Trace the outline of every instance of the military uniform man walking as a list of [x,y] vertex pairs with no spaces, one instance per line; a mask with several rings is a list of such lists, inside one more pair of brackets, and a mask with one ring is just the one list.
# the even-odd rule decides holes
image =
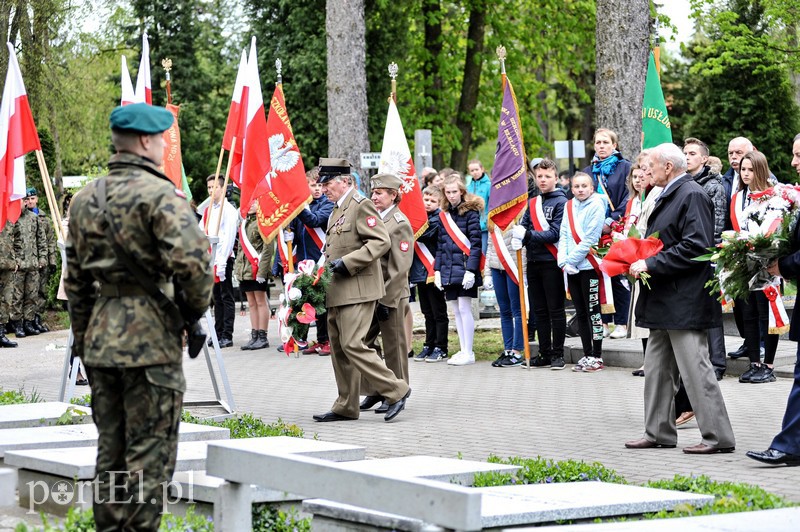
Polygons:
[[[386,293],[378,302],[367,338],[367,346],[376,346],[379,332],[381,337],[385,364],[398,377],[409,383],[408,360],[409,345],[405,317],[410,310],[408,301],[410,294],[408,277],[413,259],[413,230],[407,218],[397,207],[401,199],[400,188],[403,183],[402,179],[392,174],[379,174],[371,178],[372,200],[386,228],[390,238],[390,248],[381,258],[381,266]],[[375,413],[386,413],[389,403],[372,390],[368,383],[362,381],[362,394],[368,395],[360,405],[360,410],[368,410],[381,401],[382,403]]]
[[390,402],[384,420],[391,421],[403,410],[411,390],[406,382],[398,378],[387,368],[374,349],[367,347],[365,341],[376,307],[376,302],[386,294],[379,260],[390,248],[389,236],[373,204],[357,191],[353,185],[349,162],[341,159],[322,158],[320,162],[320,182],[326,195],[335,205],[328,223],[326,238],[325,257],[333,273],[333,279],[327,291],[328,323],[333,365],[339,396],[328,413],[312,416],[316,421],[325,422],[357,419],[359,415],[360,382],[362,375],[375,391]]
[[90,183],[74,197],[70,213],[65,287],[69,301],[76,354],[82,357],[92,389],[92,415],[99,432],[94,516],[98,530],[158,530],[165,483],[171,479],[176,461],[178,428],[185,384],[182,368],[182,325],[155,301],[133,270],[143,270],[170,300],[180,291],[185,305],[181,312],[186,320],[197,319],[208,307],[213,283],[208,266],[208,244],[185,197],[158,169],[163,157],[164,144],[161,133],[170,127],[174,118],[167,110],[141,103],[118,107],[111,114],[112,141],[117,151],[109,161],[109,175]]

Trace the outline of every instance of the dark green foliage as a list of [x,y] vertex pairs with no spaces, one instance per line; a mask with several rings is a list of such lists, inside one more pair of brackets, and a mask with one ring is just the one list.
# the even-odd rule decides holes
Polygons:
[[70,399],[70,403],[74,405],[84,406],[87,407],[91,407],[91,394],[86,394],[80,397],[74,397]]
[[231,418],[220,421],[204,420],[193,416],[189,411],[183,410],[181,421],[191,423],[227,428],[230,430],[231,439],[259,437],[281,436],[304,437],[304,432],[299,426],[286,424],[280,418],[274,423],[268,424],[250,414],[241,414]]
[[600,462],[587,463],[582,461],[570,460],[556,461],[539,457],[531,459],[516,457],[505,459],[492,455],[486,460],[491,463],[516,465],[522,468],[515,474],[501,473],[476,473],[474,486],[479,487],[494,486],[514,484],[530,484],[587,481],[599,481],[626,484],[626,480],[615,471],[604,466]]
[[296,510],[293,508],[288,512],[276,509],[267,504],[253,504],[252,516],[253,524],[253,531],[258,532],[307,532],[311,530],[311,518],[300,518]]

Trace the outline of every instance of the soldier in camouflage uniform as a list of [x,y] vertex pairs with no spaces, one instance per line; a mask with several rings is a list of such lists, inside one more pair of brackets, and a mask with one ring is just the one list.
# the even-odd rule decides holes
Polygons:
[[106,233],[106,211],[116,241],[170,299],[178,290],[183,294],[185,318],[198,319],[209,305],[213,281],[208,266],[208,244],[185,197],[158,169],[163,157],[164,144],[161,133],[173,123],[172,114],[164,109],[141,103],[118,107],[111,113],[112,141],[118,152],[109,160],[109,176],[100,179],[106,183],[106,209],[101,209],[98,188],[100,180],[92,181],[74,197],[70,211],[65,287],[70,307],[75,350],[86,366],[92,392],[92,414],[99,431],[94,516],[98,530],[158,530],[165,483],[171,479],[174,470],[185,380],[182,369],[182,324],[176,326],[132,274],[125,259],[120,259]]
[[40,226],[37,214],[24,207],[16,223],[15,246],[16,259],[18,268],[12,296],[12,308],[21,309],[21,320],[12,316],[13,323],[16,336],[21,338],[27,335],[38,335],[40,330],[33,325],[38,306],[40,275],[40,270],[46,263],[47,249],[43,231]]
[[17,347],[18,344],[8,339],[5,335],[7,325],[10,320],[10,307],[16,267],[14,248],[14,238],[15,226],[12,222],[8,221],[4,227],[0,230],[0,347]]
[[57,254],[56,241],[53,223],[46,213],[38,207],[38,195],[35,187],[29,187],[27,191],[27,208],[36,214],[40,229],[39,236],[44,241],[45,257],[39,256],[39,264],[46,263],[39,269],[39,286],[36,311],[32,325],[40,332],[48,332],[49,328],[43,323],[42,316],[45,309],[48,297],[48,288],[50,280],[57,268]]

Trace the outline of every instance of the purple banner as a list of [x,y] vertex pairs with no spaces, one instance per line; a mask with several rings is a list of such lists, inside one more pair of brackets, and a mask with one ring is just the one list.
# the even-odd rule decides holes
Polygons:
[[528,190],[524,144],[516,101],[510,81],[506,81],[499,123],[497,144],[494,167],[492,171],[491,188],[488,209],[489,220],[504,231],[510,224],[524,210]]

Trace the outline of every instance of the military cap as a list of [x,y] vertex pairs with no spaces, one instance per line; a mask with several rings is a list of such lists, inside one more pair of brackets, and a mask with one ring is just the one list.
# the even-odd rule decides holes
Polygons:
[[110,125],[113,130],[126,131],[150,135],[158,134],[170,128],[174,119],[172,113],[164,108],[154,106],[144,103],[138,103],[117,107],[113,110],[110,116]]
[[37,191],[35,187],[28,187],[26,191],[26,196],[24,197],[38,196]]
[[320,158],[319,163],[319,176],[318,183],[322,184],[340,175],[351,175],[351,165],[346,159],[332,158]]
[[393,174],[385,173],[375,175],[371,179],[371,189],[382,189],[399,190],[403,183],[403,180],[399,177]]

